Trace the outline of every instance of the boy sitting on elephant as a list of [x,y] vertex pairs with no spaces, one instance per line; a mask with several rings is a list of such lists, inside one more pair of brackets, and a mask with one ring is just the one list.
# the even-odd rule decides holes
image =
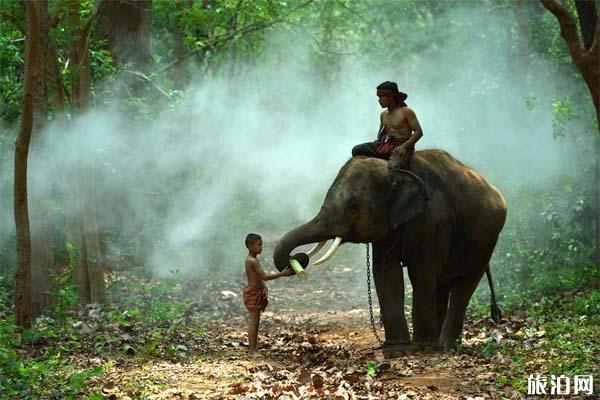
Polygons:
[[391,173],[394,169],[410,169],[411,160],[415,150],[414,145],[423,135],[421,127],[413,110],[408,107],[405,102],[407,95],[399,91],[396,82],[386,81],[377,86],[377,94],[380,106],[387,109],[380,114],[380,126],[377,141],[356,145],[352,151],[352,156],[364,156],[375,157],[389,160],[388,167]]

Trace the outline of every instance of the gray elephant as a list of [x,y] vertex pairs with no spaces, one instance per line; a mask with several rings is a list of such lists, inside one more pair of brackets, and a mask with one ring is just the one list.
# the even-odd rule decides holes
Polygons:
[[300,245],[319,243],[307,256],[312,256],[330,239],[334,239],[333,245],[315,264],[327,261],[341,243],[373,243],[373,274],[386,337],[385,345],[398,345],[411,343],[404,311],[404,282],[402,265],[406,266],[413,289],[413,302],[412,315],[414,344],[450,348],[459,345],[467,304],[486,270],[491,283],[489,261],[506,218],[507,206],[501,193],[476,172],[442,150],[423,150],[415,153],[410,171],[403,174],[391,185],[386,160],[355,156],[343,166],[328,191],[318,215],[309,222],[290,231],[281,238],[274,251],[274,264],[280,270],[288,265],[291,252]]

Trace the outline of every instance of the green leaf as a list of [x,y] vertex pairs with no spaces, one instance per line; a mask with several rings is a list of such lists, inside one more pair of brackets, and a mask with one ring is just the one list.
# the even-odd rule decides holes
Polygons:
[[377,375],[377,366],[376,362],[372,361],[369,361],[367,364],[367,375],[368,375],[373,378]]

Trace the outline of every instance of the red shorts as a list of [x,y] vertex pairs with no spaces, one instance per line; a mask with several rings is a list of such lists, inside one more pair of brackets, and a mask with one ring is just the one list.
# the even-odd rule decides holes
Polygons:
[[390,141],[386,142],[382,142],[378,144],[377,151],[380,153],[385,154],[389,154],[393,152],[393,150],[401,144],[401,142],[397,141]]
[[253,312],[257,310],[264,311],[268,304],[268,289],[265,287],[262,288],[249,285],[246,285],[243,290],[243,297],[244,303],[249,312]]

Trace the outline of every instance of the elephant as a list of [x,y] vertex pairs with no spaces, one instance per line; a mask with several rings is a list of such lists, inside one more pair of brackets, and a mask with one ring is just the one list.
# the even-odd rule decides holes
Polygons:
[[[439,348],[452,348],[460,344],[467,305],[483,274],[487,272],[490,285],[492,285],[489,262],[507,215],[507,204],[501,193],[478,173],[442,150],[426,149],[415,152],[410,170],[396,177],[392,184],[386,160],[371,157],[357,156],[352,158],[342,167],[327,193],[319,212],[312,220],[285,233],[278,242],[273,253],[274,264],[280,271],[287,266],[293,250],[300,245],[319,243],[309,253],[297,253],[305,258],[314,256],[329,239],[335,239],[330,249],[314,265],[327,261],[341,243],[371,243],[373,250],[373,274],[385,335],[384,347],[415,345]],[[403,265],[407,268],[409,278],[413,288],[413,303],[412,312],[413,336],[411,340],[404,311],[404,288]],[[499,310],[492,296],[492,313],[498,318]]]

